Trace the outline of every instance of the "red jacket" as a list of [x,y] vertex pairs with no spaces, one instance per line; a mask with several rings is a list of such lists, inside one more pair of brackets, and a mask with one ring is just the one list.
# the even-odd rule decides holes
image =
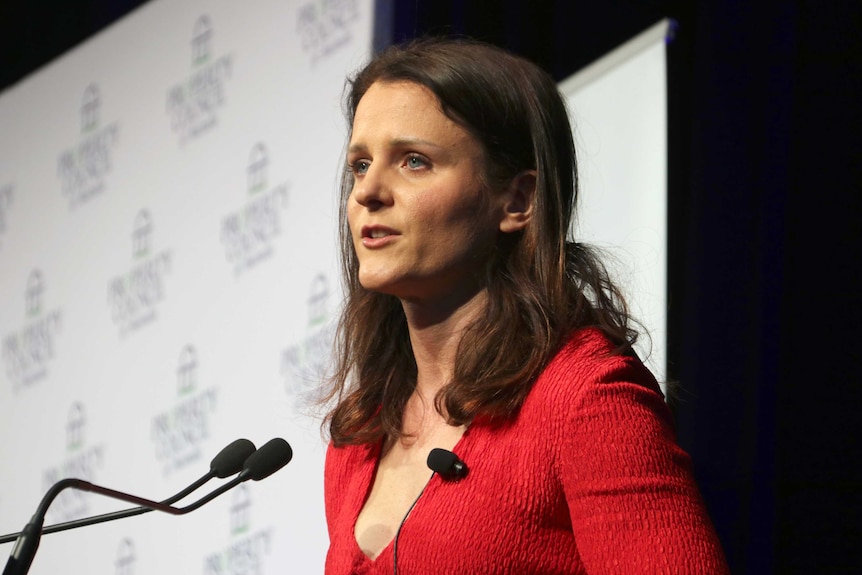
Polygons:
[[[676,445],[669,411],[651,374],[636,358],[610,354],[611,344],[595,330],[586,330],[573,337],[539,377],[517,416],[507,426],[492,426],[480,418],[472,423],[453,451],[470,467],[468,477],[455,483],[434,475],[401,529],[398,544],[398,573],[404,575],[431,574],[637,574],[646,573],[727,574],[725,559],[693,478],[689,456]],[[371,486],[381,445],[329,447],[325,470],[325,501],[330,542],[325,571],[327,575],[393,573],[393,543],[372,562],[360,551],[354,536],[354,524]]]

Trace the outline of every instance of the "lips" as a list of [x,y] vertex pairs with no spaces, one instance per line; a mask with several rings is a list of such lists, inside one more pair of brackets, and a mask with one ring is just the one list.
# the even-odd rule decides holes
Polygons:
[[376,225],[366,225],[361,228],[361,238],[381,239],[387,236],[398,235],[398,232],[388,227]]
[[362,244],[366,247],[371,248],[377,248],[382,247],[393,241],[396,236],[400,235],[397,231],[385,226],[377,225],[367,225],[362,227],[360,231]]

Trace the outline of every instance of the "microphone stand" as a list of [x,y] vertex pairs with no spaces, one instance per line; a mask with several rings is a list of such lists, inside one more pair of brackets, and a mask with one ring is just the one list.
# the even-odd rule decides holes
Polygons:
[[[49,534],[124,518],[131,517],[150,512],[156,509],[149,507],[140,506],[134,508],[117,511],[47,526],[41,530],[41,534]],[[184,498],[198,489],[214,477],[211,471],[202,477],[179,493],[160,502],[163,505],[170,505]],[[0,544],[14,541],[23,533],[19,532],[0,536]]]
[[50,505],[63,489],[70,488],[96,493],[174,515],[183,515],[195,510],[237,485],[249,479],[259,481],[285,466],[292,459],[292,451],[288,443],[280,438],[274,438],[246,459],[243,470],[233,479],[192,504],[179,508],[96,485],[80,479],[68,478],[55,483],[44,496],[32,519],[21,532],[4,569],[2,575],[27,575],[39,545],[45,516]]
[[[178,493],[162,501],[162,505],[170,505],[184,498],[201,487],[210,480],[217,477],[223,479],[239,472],[243,469],[246,460],[255,452],[256,448],[252,442],[246,439],[237,439],[225,447],[215,456],[211,462],[209,471],[196,481]],[[47,534],[143,514],[155,510],[144,506],[135,508],[108,513],[91,517],[79,519],[44,527],[41,532]],[[0,544],[16,540],[22,534],[19,532],[0,536]]]

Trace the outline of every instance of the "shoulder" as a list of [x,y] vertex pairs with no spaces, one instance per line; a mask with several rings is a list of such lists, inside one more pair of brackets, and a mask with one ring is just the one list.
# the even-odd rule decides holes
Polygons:
[[666,462],[673,460],[687,467],[686,457],[677,446],[673,419],[655,378],[636,356],[617,353],[613,344],[599,330],[587,329],[575,333],[543,372],[524,404],[524,417],[544,427],[551,436],[557,461],[565,466],[581,461],[576,465],[593,467],[602,461],[612,461],[627,452],[631,455],[645,450],[653,452],[661,444]]
[[655,378],[635,354],[618,352],[612,342],[598,329],[588,328],[574,332],[538,378],[529,399],[556,402],[562,406],[582,403],[591,394],[605,395],[620,390],[613,384],[623,384],[634,391],[651,396],[663,403],[661,391]]
[[376,447],[367,444],[336,446],[330,441],[326,453],[324,473],[324,480],[326,484],[341,485],[347,479],[353,476],[363,466],[376,464]]
[[324,474],[324,495],[325,511],[330,532],[336,526],[349,523],[356,517],[352,514],[358,511],[375,467],[378,447],[370,445],[348,445],[337,447],[330,442],[326,454]]
[[623,461],[628,467],[644,460],[644,467],[687,469],[690,465],[687,455],[677,446],[672,415],[654,377],[636,356],[617,353],[612,343],[598,330],[589,329],[576,332],[543,372],[524,405],[527,418],[544,421],[551,434],[557,463],[563,476],[585,478],[595,471],[594,480]]

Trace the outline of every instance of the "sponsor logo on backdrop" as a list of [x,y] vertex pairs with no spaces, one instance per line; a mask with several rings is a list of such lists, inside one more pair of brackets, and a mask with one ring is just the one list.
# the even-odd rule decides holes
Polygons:
[[284,378],[285,392],[294,402],[297,408],[307,407],[317,399],[317,393],[321,388],[321,383],[327,375],[327,368],[331,362],[333,341],[335,334],[335,324],[330,318],[330,304],[332,296],[327,277],[320,273],[312,281],[307,302],[308,318],[304,338],[283,350],[281,356],[281,373]]
[[7,229],[8,223],[7,223],[9,211],[12,205],[14,196],[14,188],[12,184],[8,184],[0,186],[0,249],[3,246],[2,241],[4,234]]
[[213,50],[214,30],[210,17],[205,14],[198,17],[193,26],[191,45],[191,69],[189,75],[181,81],[168,89],[166,108],[172,129],[181,144],[198,137],[214,128],[217,124],[219,111],[226,103],[225,88],[231,76],[233,65],[233,54],[215,56]]
[[25,289],[23,306],[25,319],[23,326],[3,337],[2,354],[6,375],[11,383],[14,392],[31,387],[49,376],[49,369],[55,355],[56,341],[62,325],[62,313],[60,309],[45,310],[44,301],[45,283],[42,272],[38,269],[33,269],[28,277]]
[[107,300],[112,320],[117,327],[120,335],[124,336],[154,322],[157,318],[158,307],[164,298],[166,278],[171,272],[172,254],[168,249],[157,252],[153,249],[153,220],[148,210],[142,208],[134,219],[131,237],[132,265],[129,270],[111,279],[108,284]]
[[126,537],[120,543],[118,547],[117,556],[115,563],[115,575],[134,575],[135,570],[136,556],[134,543],[130,538]]
[[275,249],[275,240],[282,232],[282,214],[288,206],[289,190],[289,183],[283,182],[270,185],[268,181],[269,155],[264,142],[258,142],[251,150],[247,167],[247,198],[242,207],[222,218],[220,238],[225,250],[226,260],[233,268],[236,277],[271,257]]
[[341,48],[347,46],[352,40],[353,29],[359,21],[359,8],[357,0],[312,0],[301,5],[297,11],[297,30],[300,40],[302,49],[309,58],[312,65],[329,56]]
[[57,164],[57,175],[60,180],[62,193],[72,208],[82,205],[105,190],[105,179],[112,169],[112,157],[119,138],[119,125],[116,121],[105,124],[101,123],[101,96],[97,84],[90,84],[84,91],[80,110],[81,132],[78,142],[59,153]]
[[274,530],[272,526],[253,530],[251,493],[248,484],[242,484],[233,490],[228,520],[230,532],[230,543],[224,548],[210,554],[204,558],[203,575],[256,575],[265,573],[266,560],[272,549]]
[[[83,403],[77,402],[71,405],[68,413],[65,432],[66,436],[66,456],[59,464],[43,471],[42,484],[43,491],[47,492],[53,484],[65,478],[75,478],[96,483],[97,472],[103,467],[105,449],[104,444],[89,445],[86,433],[87,424],[86,411]],[[47,523],[64,522],[85,516],[90,513],[89,499],[86,492],[73,489],[67,489],[62,491],[49,508]]]
[[157,460],[162,464],[164,476],[201,459],[203,443],[210,438],[211,426],[217,408],[218,389],[214,387],[202,388],[199,381],[199,363],[197,351],[192,345],[187,345],[181,350],[176,371],[176,381],[177,399],[169,409],[155,415],[152,420],[151,429],[151,436]]

